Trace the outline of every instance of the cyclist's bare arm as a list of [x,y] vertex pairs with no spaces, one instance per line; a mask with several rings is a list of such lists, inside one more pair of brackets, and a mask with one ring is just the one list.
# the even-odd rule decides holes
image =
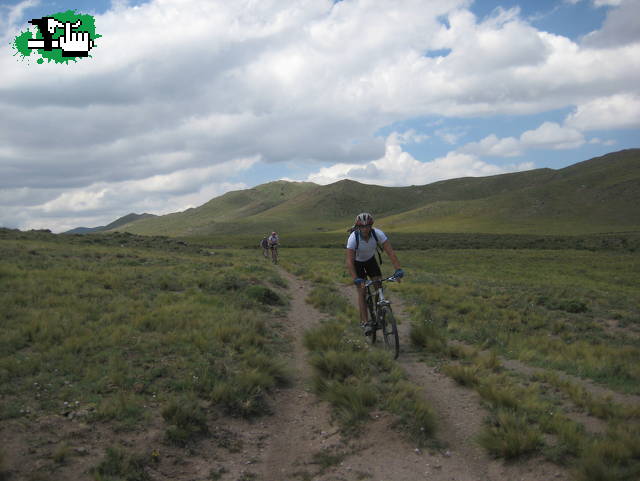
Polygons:
[[358,277],[356,272],[355,265],[355,250],[346,248],[346,266],[350,275],[352,279],[356,279]]
[[383,248],[386,253],[390,259],[395,269],[397,270],[401,268],[400,265],[399,261],[389,241],[388,240],[383,243]]

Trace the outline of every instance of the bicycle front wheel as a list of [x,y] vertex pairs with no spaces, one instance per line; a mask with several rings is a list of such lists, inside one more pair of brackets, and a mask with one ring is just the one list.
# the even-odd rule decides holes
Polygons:
[[368,337],[371,344],[373,345],[376,343],[377,335],[377,318],[375,310],[373,306],[373,301],[372,297],[367,297],[367,308],[369,312],[369,319],[368,319],[372,329]]
[[399,337],[396,320],[390,306],[384,306],[380,311],[380,321],[384,342],[385,348],[393,353],[394,359],[397,359],[399,355]]

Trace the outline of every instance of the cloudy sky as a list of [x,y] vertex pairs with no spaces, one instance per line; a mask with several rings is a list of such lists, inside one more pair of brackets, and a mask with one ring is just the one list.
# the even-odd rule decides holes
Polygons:
[[[74,227],[103,225],[131,212],[163,214],[195,207],[223,193],[283,178],[325,184],[348,178],[371,184],[403,186],[466,176],[481,176],[546,167],[559,168],[612,151],[640,146],[640,0],[171,0],[127,1],[16,0],[0,2],[0,226],[24,229],[48,228],[57,233]],[[91,57],[67,64],[37,63],[37,56],[21,57],[12,45],[17,35],[31,27],[28,20],[70,9],[95,16],[97,39]]]

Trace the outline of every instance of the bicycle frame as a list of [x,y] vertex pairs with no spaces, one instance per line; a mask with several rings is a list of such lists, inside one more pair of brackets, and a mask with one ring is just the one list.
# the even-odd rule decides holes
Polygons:
[[384,296],[384,291],[383,282],[395,282],[398,280],[392,276],[385,279],[377,280],[369,280],[365,281],[365,290],[366,288],[365,299],[366,303],[369,310],[370,320],[373,329],[376,330],[380,328],[378,320],[378,314],[381,307],[386,306],[390,306],[391,302]]
[[370,340],[373,345],[376,341],[376,334],[378,330],[382,330],[382,334],[386,348],[394,352],[394,358],[397,358],[399,353],[399,340],[396,322],[391,309],[391,301],[384,296],[383,282],[396,282],[398,279],[392,276],[385,279],[377,280],[367,280],[364,285],[365,289],[365,300],[369,314],[371,327]]

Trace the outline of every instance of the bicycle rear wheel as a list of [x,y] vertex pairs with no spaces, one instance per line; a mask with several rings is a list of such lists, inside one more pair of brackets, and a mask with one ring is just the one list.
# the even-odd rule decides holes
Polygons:
[[396,320],[390,306],[384,306],[380,311],[380,323],[383,335],[384,343],[386,349],[393,353],[394,359],[397,359],[399,355],[399,337]]

